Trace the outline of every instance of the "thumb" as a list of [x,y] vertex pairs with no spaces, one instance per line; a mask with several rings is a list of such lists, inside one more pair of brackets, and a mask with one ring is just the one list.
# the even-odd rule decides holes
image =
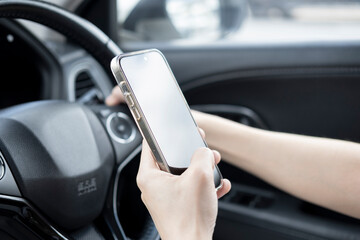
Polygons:
[[213,171],[215,163],[214,155],[212,151],[208,148],[198,148],[200,149],[196,150],[192,157],[191,162],[188,168],[185,172],[187,174],[195,174],[195,176],[204,177],[204,175],[213,178]]

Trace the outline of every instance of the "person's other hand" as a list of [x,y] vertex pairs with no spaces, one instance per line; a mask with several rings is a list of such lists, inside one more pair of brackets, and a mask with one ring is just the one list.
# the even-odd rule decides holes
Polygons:
[[160,170],[146,142],[143,140],[143,148],[139,170],[137,177],[137,183],[141,191],[141,198],[148,209],[152,217],[162,239],[212,239],[217,213],[218,199],[230,191],[231,185],[227,179],[223,179],[223,187],[216,192],[213,178],[214,167],[220,160],[220,154],[207,148],[201,148],[196,151],[193,156],[189,168],[180,176],[174,175]]
[[[110,106],[114,106],[119,104],[121,103],[125,103],[125,100],[123,95],[118,85],[115,85],[111,93],[105,100],[106,105]],[[191,112],[195,120],[200,127],[201,127],[203,122],[206,122],[206,117],[210,115],[208,114],[194,110],[191,110]]]
[[110,106],[114,106],[120,104],[120,103],[124,103],[125,101],[124,97],[121,91],[119,86],[116,85],[112,90],[111,94],[107,97],[105,101],[106,105]]

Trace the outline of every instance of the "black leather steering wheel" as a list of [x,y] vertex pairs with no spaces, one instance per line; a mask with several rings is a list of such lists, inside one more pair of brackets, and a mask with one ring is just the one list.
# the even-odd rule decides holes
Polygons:
[[122,52],[118,46],[105,34],[98,28],[87,20],[79,17],[74,14],[48,2],[23,0],[2,0],[0,3],[0,18],[11,18],[24,19],[39,23],[55,30],[72,40],[88,51],[104,68],[109,74],[109,76],[112,76],[109,68],[109,64],[112,58]]
[[[14,181],[18,187],[20,196],[12,197],[0,197],[4,200],[18,200],[24,203],[28,212],[22,213],[22,217],[29,215],[38,225],[42,225],[44,234],[56,238],[66,238],[59,229],[75,229],[90,223],[102,212],[106,199],[106,195],[116,164],[114,160],[114,150],[105,129],[93,111],[87,107],[79,104],[60,101],[38,101],[9,108],[0,112],[0,160],[3,158],[12,175],[7,177],[9,181]],[[112,58],[122,52],[114,42],[93,24],[61,8],[47,2],[23,0],[1,0],[0,5],[0,18],[8,18],[25,19],[45,25],[57,31],[87,50],[100,64],[108,74],[112,77],[109,66]],[[149,224],[140,238],[154,239],[158,238],[158,234],[153,234],[156,230],[154,224]],[[122,229],[119,235],[113,238],[125,238]]]

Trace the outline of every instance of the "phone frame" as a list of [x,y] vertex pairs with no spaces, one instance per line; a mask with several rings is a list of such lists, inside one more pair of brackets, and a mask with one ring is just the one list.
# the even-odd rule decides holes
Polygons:
[[[128,57],[145,54],[146,53],[155,52],[159,54],[165,62],[169,72],[170,72],[173,80],[174,81],[179,93],[182,97],[182,98],[199,133],[201,135],[199,128],[196,122],[191,113],[190,108],[170,67],[165,57],[159,50],[155,49],[148,49],[139,51],[121,54],[113,58],[111,62],[111,69],[123,95],[125,100],[136,123],[139,129],[141,134],[148,144],[154,157],[158,164],[161,170],[174,174],[170,169],[166,160],[162,153],[161,149],[158,144],[156,139],[136,97],[120,64],[121,59]],[[215,167],[219,175],[220,181],[220,185],[215,187],[217,190],[221,188],[223,184],[223,178],[221,173],[216,164]],[[127,95],[130,95],[134,105],[132,106],[127,97]],[[209,147],[203,137],[202,139],[204,143],[205,147]],[[128,91],[125,90],[123,84],[124,84]],[[136,109],[139,116],[136,116]]]

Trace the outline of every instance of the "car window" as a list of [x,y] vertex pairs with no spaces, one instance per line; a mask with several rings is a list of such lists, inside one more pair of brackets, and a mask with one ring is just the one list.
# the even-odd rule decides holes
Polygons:
[[227,42],[239,42],[252,43],[275,42],[279,43],[286,42],[360,40],[360,0],[117,0],[118,6],[119,38],[122,43],[145,42],[212,42],[216,41]]

